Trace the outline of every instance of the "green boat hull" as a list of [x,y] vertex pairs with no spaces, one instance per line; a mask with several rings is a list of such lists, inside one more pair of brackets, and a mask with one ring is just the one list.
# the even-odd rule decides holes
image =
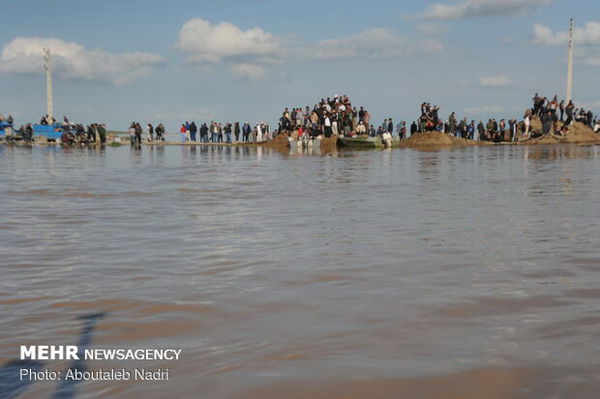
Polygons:
[[345,147],[356,148],[383,148],[383,143],[380,138],[355,138],[345,137],[339,139],[340,144]]
[[[341,146],[351,148],[384,148],[384,143],[380,137],[363,137],[359,138],[353,137],[342,137],[344,138],[339,138],[338,142]],[[392,147],[397,146],[398,142],[397,138],[392,138]]]

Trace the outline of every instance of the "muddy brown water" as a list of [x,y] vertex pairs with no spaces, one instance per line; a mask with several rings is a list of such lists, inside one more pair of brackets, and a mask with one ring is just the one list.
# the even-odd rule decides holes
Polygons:
[[[91,361],[87,368],[170,367],[169,382],[88,382],[77,384],[73,398],[115,397],[300,398],[594,398],[600,391],[600,146],[497,146],[440,150],[341,151],[320,156],[294,156],[262,148],[182,147],[75,149],[52,147],[17,148],[0,147],[0,266],[0,367],[18,356],[19,344],[73,345],[79,341],[83,315],[105,311],[91,335],[91,348],[182,348],[180,361]],[[57,382],[35,382],[19,398],[50,398],[57,389]],[[48,362],[47,367],[64,371],[68,362]]]

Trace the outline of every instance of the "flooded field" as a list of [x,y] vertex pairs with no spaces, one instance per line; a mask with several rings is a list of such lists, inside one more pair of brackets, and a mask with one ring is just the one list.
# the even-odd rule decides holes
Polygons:
[[[156,398],[160,397],[245,398],[593,398],[600,390],[600,146],[564,146],[479,147],[425,152],[412,150],[372,151],[341,151],[320,156],[296,156],[262,148],[216,147],[165,147],[86,149],[0,147],[0,242],[0,369],[19,356],[19,345],[74,345],[84,340],[91,348],[177,348],[183,351],[179,361],[92,361],[87,369],[135,367],[170,368],[170,381],[83,382],[66,388],[55,382],[35,382],[19,388],[22,398],[77,397]],[[49,362],[44,366],[61,371],[70,366],[65,362]],[[95,315],[91,322],[77,317]]]

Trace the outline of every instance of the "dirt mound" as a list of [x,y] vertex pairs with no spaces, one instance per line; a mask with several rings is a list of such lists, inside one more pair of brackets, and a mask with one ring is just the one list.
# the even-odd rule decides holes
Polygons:
[[534,116],[531,118],[530,125],[530,134],[533,133],[537,133],[541,134],[542,132],[542,124],[541,120],[539,116]]
[[[525,144],[549,144],[572,143],[600,143],[600,134],[593,132],[592,128],[582,123],[576,122],[568,127],[568,131],[564,136],[560,135],[551,134],[522,142]],[[539,118],[534,118],[537,119],[539,122]],[[533,120],[532,125],[533,127]]]
[[569,132],[565,135],[564,140],[567,142],[579,143],[594,142],[600,142],[600,134],[594,132],[592,128],[582,123],[576,122],[569,127]]
[[285,133],[283,133],[276,136],[270,141],[265,144],[268,148],[282,149],[291,147],[290,146],[289,139],[289,134]]
[[470,140],[462,138],[457,138],[441,132],[433,131],[428,132],[414,134],[409,138],[400,142],[399,147],[402,148],[409,148],[433,146],[443,146],[447,147],[454,146],[467,146],[484,145],[490,143]]

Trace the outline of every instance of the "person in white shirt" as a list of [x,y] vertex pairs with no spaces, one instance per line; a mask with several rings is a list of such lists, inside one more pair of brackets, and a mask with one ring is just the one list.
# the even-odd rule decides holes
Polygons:
[[524,120],[525,130],[524,134],[524,138],[529,138],[530,123],[531,123],[529,115],[526,115]]
[[331,121],[329,115],[326,115],[324,121],[324,134],[327,138],[331,137],[332,133]]
[[260,123],[257,123],[256,128],[256,142],[260,142],[259,143],[263,141],[263,138],[262,127]]

